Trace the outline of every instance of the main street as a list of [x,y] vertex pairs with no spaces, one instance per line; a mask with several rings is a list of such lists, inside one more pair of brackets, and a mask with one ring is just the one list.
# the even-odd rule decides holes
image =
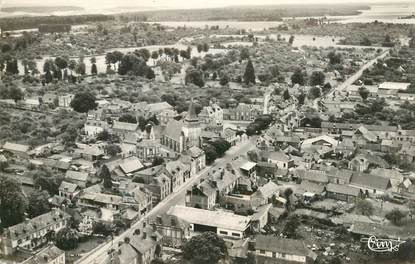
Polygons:
[[229,163],[236,157],[240,155],[245,155],[247,152],[255,147],[255,137],[252,137],[248,140],[240,142],[235,146],[228,150],[224,157],[218,159],[210,166],[208,166],[198,174],[180,187],[180,189],[170,195],[156,206],[143,218],[128,229],[118,236],[114,237],[113,241],[106,242],[100,245],[99,246],[83,256],[74,263],[79,264],[104,264],[109,262],[109,257],[108,253],[112,248],[116,248],[119,242],[124,241],[124,238],[131,236],[135,229],[142,226],[143,221],[147,220],[150,218],[167,212],[169,208],[175,205],[184,205],[186,190],[190,188],[194,184],[199,183],[201,179],[207,178],[208,171],[222,167]]

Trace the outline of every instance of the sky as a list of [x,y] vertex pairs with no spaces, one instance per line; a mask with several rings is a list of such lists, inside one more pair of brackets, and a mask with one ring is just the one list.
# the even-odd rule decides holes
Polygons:
[[[0,0],[3,5],[1,6],[22,6],[52,5],[54,6],[59,5],[63,6],[64,5],[78,6],[90,9],[91,8],[112,8],[122,6],[136,6],[154,8],[201,8],[218,7],[234,5],[259,5],[292,4],[329,3],[333,4],[336,3],[341,3],[339,4],[350,3],[378,2],[383,0],[307,0]],[[386,1],[382,1],[391,3],[401,1],[397,0],[392,0]]]

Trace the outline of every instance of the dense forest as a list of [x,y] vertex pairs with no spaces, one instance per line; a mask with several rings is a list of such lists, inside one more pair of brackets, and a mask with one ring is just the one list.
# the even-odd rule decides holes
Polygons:
[[111,20],[115,20],[114,16],[108,15],[90,15],[86,15],[64,16],[48,16],[26,17],[18,17],[0,18],[0,26],[3,31],[16,30],[33,28],[37,28],[41,24],[68,24],[73,25],[82,24],[90,22],[99,22]]
[[249,6],[249,8],[242,6],[236,6],[223,8],[203,9],[164,10],[136,12],[121,15],[121,18],[145,21],[198,21],[221,20],[257,21],[279,21],[286,17],[300,17],[315,16],[338,15],[355,15],[359,13],[359,10],[368,9],[370,8],[368,6],[360,5],[314,5],[308,6],[300,5],[271,5],[267,6]]

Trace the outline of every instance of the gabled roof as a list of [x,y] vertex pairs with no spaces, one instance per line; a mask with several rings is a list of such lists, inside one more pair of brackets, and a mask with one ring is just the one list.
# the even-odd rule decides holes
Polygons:
[[8,142],[6,142],[3,146],[2,148],[5,150],[9,151],[26,152],[29,150],[29,146],[21,144],[14,143]]
[[322,135],[322,136],[317,137],[304,140],[302,144],[303,148],[305,146],[312,145],[317,142],[322,141],[324,141],[329,144],[333,146],[337,146],[338,142],[338,141],[331,137],[326,135]]
[[75,184],[63,181],[62,181],[61,185],[59,187],[59,191],[70,192],[72,193],[75,192],[78,186]]
[[184,125],[182,121],[179,121],[172,119],[170,120],[169,120],[165,128],[163,129],[162,134],[163,135],[176,141],[179,142],[182,135],[182,129],[183,125]]
[[125,122],[114,121],[113,127],[112,127],[113,129],[129,131],[137,131],[138,127],[138,124],[129,123]]
[[350,183],[351,185],[360,187],[364,188],[380,190],[386,190],[390,188],[391,186],[390,179],[382,177],[369,174],[365,174],[361,173],[362,174],[355,173],[352,178]]
[[297,240],[277,237],[268,235],[269,236],[261,235],[257,235],[256,240],[255,249],[287,254],[302,256],[308,256],[309,254],[307,248],[302,240]]
[[65,179],[73,180],[78,181],[86,182],[88,178],[88,173],[84,172],[71,171],[67,171],[65,175]]
[[119,165],[123,172],[127,174],[130,173],[137,171],[144,167],[144,166],[141,162],[137,157],[131,156],[133,157],[130,157],[123,159],[122,163]]
[[271,181],[258,188],[257,192],[261,193],[264,198],[269,198],[273,196],[273,195],[277,195],[279,193],[279,189],[278,185]]
[[49,264],[49,263],[65,253],[65,252],[53,245],[50,245],[45,248],[41,250],[34,255],[22,262],[22,264]]
[[360,189],[346,185],[342,185],[331,183],[329,183],[326,188],[327,191],[330,192],[348,195],[358,197],[360,193]]

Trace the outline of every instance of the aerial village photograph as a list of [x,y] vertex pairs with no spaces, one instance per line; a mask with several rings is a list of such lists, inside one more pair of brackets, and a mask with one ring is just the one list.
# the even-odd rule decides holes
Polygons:
[[415,264],[415,0],[36,0],[0,0],[0,264]]

